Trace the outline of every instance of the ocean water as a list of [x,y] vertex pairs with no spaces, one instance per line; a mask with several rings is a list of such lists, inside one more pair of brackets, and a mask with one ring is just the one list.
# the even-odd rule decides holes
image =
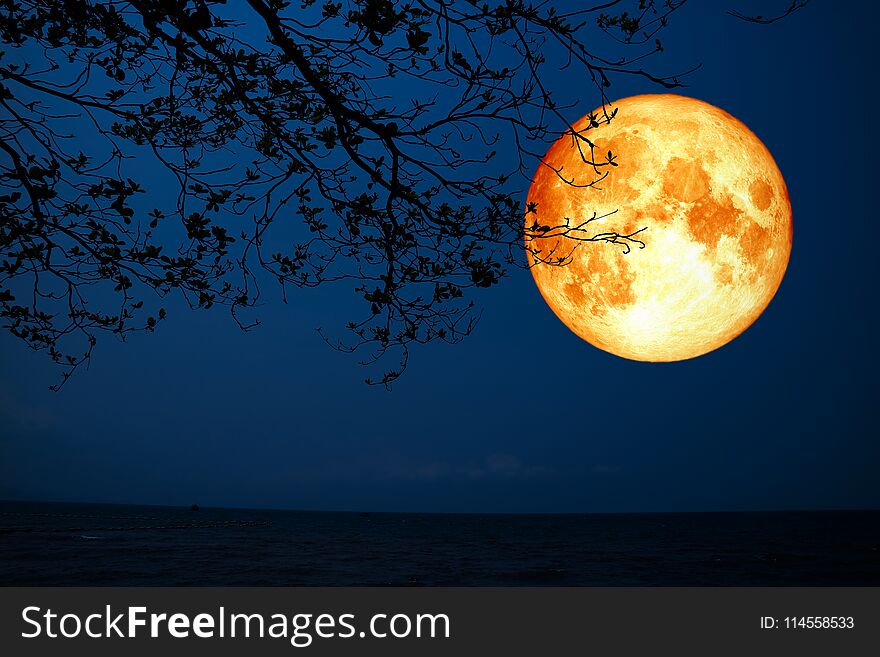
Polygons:
[[0,502],[0,585],[242,585],[583,586],[731,586],[880,585],[880,512],[805,512],[523,515],[341,513],[253,510],[44,503]]

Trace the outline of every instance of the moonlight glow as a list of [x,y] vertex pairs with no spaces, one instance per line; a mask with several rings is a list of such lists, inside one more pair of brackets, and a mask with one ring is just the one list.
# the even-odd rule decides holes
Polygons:
[[[580,223],[594,215],[617,211],[586,226],[595,233],[629,234],[646,227],[637,237],[646,244],[625,254],[620,244],[580,242],[565,267],[536,263],[531,270],[542,295],[556,315],[578,336],[602,349],[626,358],[648,361],[673,361],[696,357],[724,345],[750,326],[769,304],[783,278],[792,244],[791,208],[784,180],[769,151],[747,127],[724,111],[700,101],[675,95],[646,95],[624,99],[611,106],[619,112],[610,122],[590,129],[584,134],[596,145],[596,162],[611,150],[618,165],[594,187],[575,187],[560,178],[582,184],[596,178],[594,168],[586,163],[570,135],[561,137],[549,150],[537,172],[529,192],[528,202],[537,204],[537,220],[543,224]],[[572,240],[550,234],[528,244],[541,257],[554,252],[571,252]],[[590,125],[586,116],[573,126],[579,132]],[[527,216],[527,227],[536,215]]]

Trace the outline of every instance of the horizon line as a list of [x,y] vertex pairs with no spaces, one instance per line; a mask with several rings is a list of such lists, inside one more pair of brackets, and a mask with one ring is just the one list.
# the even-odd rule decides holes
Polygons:
[[482,515],[531,516],[540,515],[547,516],[560,515],[657,515],[680,514],[734,514],[757,513],[841,513],[880,512],[880,508],[862,507],[751,509],[701,510],[658,510],[636,511],[444,511],[382,510],[365,508],[351,509],[329,509],[273,507],[206,505],[195,502],[188,504],[166,504],[93,501],[65,501],[61,500],[12,498],[0,500],[0,504],[13,503],[91,505],[120,506],[135,506],[177,509],[189,509],[195,505],[201,510],[260,511],[276,511],[296,513],[380,514],[417,515]]

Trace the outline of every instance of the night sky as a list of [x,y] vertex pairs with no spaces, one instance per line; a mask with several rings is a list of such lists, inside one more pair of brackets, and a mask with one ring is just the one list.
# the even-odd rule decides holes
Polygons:
[[[31,352],[4,332],[0,339],[0,498],[159,504],[347,510],[483,512],[578,512],[880,508],[880,448],[875,429],[876,377],[876,245],[868,225],[876,220],[878,134],[874,109],[877,8],[866,2],[849,14],[838,3],[816,1],[783,21],[762,27],[728,17],[721,2],[692,2],[675,14],[663,39],[666,51],[648,65],[670,74],[703,63],[680,92],[720,106],[747,124],[769,146],[787,181],[794,211],[794,246],[787,274],[773,302],[754,325],[726,347],[690,361],[657,365],[627,361],[595,349],[570,333],[545,305],[527,271],[515,271],[502,285],[477,296],[484,312],[476,333],[462,344],[431,346],[414,351],[409,370],[391,391],[365,385],[357,358],[330,350],[314,329],[335,327],[351,318],[351,284],[294,292],[286,305],[267,291],[259,329],[243,334],[223,309],[195,313],[171,302],[168,319],[154,335],[135,335],[125,343],[102,339],[88,371],[80,371],[59,394],[47,390],[59,375],[45,355]],[[595,89],[569,72],[545,80],[545,86],[582,92],[572,121],[599,104]],[[613,97],[660,91],[644,79],[615,79]],[[763,14],[789,2],[760,3]],[[731,8],[748,11],[749,3],[731,0]],[[530,353],[537,342],[544,356]]]

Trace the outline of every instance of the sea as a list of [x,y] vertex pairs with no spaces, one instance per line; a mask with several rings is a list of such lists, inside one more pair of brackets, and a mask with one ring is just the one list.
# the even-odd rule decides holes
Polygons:
[[880,586],[880,511],[513,515],[501,514],[355,513],[25,502],[0,502],[0,585],[53,586]]

